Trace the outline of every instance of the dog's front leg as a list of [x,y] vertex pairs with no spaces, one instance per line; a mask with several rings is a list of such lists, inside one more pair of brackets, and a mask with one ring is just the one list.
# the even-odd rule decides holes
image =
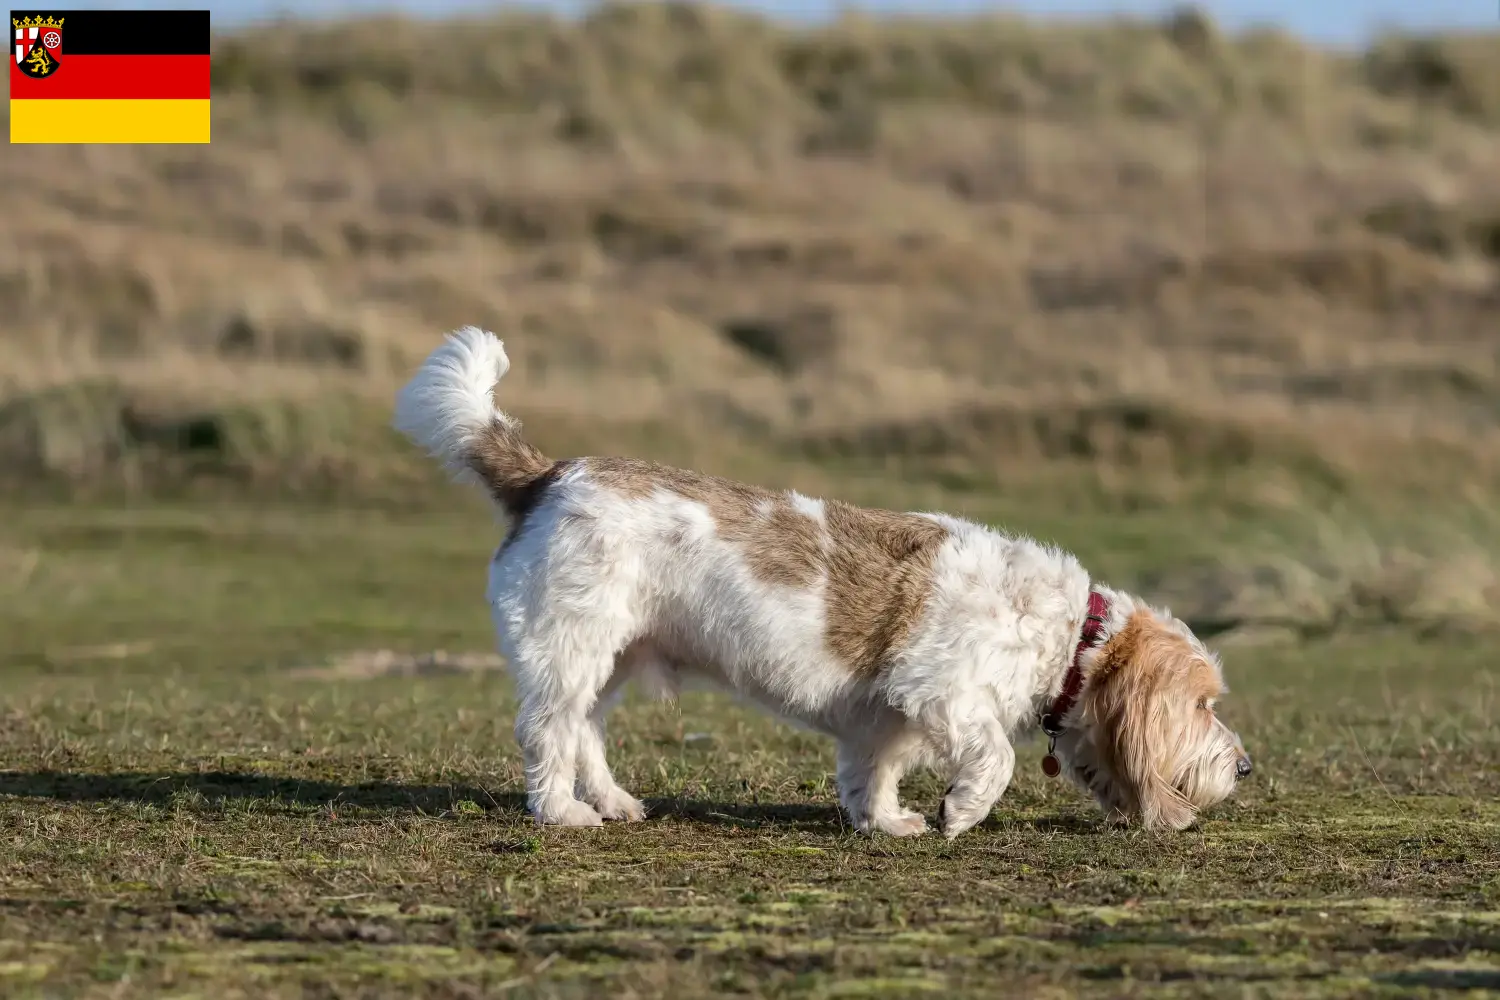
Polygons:
[[1008,786],[1014,771],[1015,753],[1003,726],[992,714],[970,717],[960,724],[949,755],[956,766],[956,773],[939,807],[938,822],[944,837],[952,839],[985,819]]

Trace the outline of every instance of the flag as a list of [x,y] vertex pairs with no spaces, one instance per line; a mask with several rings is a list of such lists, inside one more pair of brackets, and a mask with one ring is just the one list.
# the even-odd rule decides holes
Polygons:
[[208,11],[157,10],[11,11],[13,54],[10,76],[10,142],[15,143],[207,143],[210,138],[210,19]]

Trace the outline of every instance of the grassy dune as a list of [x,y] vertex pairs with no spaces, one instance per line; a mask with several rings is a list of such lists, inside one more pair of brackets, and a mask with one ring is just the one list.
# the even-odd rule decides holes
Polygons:
[[[1324,53],[1273,31],[1228,37],[1202,16],[1062,26],[1014,20],[849,19],[797,30],[711,6],[609,6],[578,22],[515,15],[451,23],[284,26],[215,39],[214,143],[206,147],[15,147],[0,162],[10,201],[0,247],[0,624],[0,993],[47,995],[587,995],[605,981],[620,995],[901,995],[948,992],[1372,995],[1500,988],[1493,643],[1500,626],[1500,341],[1500,36],[1383,39],[1365,53]],[[1036,775],[1030,746],[1008,800],[971,840],[909,844],[852,838],[831,808],[829,747],[713,700],[627,708],[617,724],[619,769],[660,818],[640,828],[538,833],[522,820],[505,682],[461,656],[490,648],[481,570],[498,532],[479,499],[449,487],[387,428],[391,393],[444,330],[468,322],[500,332],[516,363],[500,394],[550,454],[625,453],[885,507],[946,509],[1042,536],[1077,551],[1097,574],[1169,604],[1224,650],[1237,725],[1259,763],[1244,796],[1180,839],[1101,829],[1082,801]],[[930,813],[940,790],[919,778],[908,793]]]

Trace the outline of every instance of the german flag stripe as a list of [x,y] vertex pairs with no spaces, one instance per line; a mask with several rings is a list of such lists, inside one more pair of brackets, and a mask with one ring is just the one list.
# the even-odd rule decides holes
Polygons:
[[77,100],[15,100],[10,102],[10,142],[15,143],[206,143],[211,140],[210,100],[81,99]]
[[38,79],[23,74],[11,59],[10,94],[12,100],[132,99],[209,99],[211,90],[210,59],[209,55],[82,55],[67,53],[56,70],[46,78]]
[[11,21],[51,17],[63,21],[60,62],[66,65],[70,56],[103,55],[198,55],[207,56],[210,52],[210,13],[206,10],[12,10]]

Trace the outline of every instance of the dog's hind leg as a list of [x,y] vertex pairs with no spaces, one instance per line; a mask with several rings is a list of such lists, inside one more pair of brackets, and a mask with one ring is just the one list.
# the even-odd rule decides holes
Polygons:
[[[523,754],[528,807],[539,823],[564,826],[599,826],[604,817],[591,799],[617,813],[628,807],[596,794],[615,786],[604,759],[603,718],[608,702],[602,697],[614,671],[614,655],[604,641],[581,641],[588,632],[576,629],[566,642],[535,642],[526,644],[542,656],[509,653],[520,699],[515,732]],[[575,788],[585,792],[584,801],[575,796]],[[544,656],[551,662],[537,662]]]
[[836,779],[841,801],[856,830],[865,833],[882,832],[895,836],[916,836],[926,831],[926,822],[920,814],[900,807],[897,789],[908,764],[907,741],[898,738],[879,743],[862,740],[845,740],[838,743]]
[[616,657],[614,672],[589,713],[585,727],[580,732],[577,753],[578,776],[577,793],[579,798],[590,805],[606,820],[638,821],[645,818],[645,807],[617,784],[607,763],[606,750],[606,715],[618,700],[625,684],[642,671],[661,671],[667,668],[655,662],[655,655],[647,644],[637,643],[628,647]]
[[516,738],[522,749],[528,808],[539,824],[565,826],[602,826],[602,817],[592,806],[575,798],[573,789],[577,767],[580,736],[588,726],[589,698],[555,700],[544,695],[523,696],[516,722]]
[[578,796],[586,802],[605,820],[638,821],[645,818],[645,807],[615,782],[606,760],[605,724],[603,706],[598,706],[589,716],[585,726],[581,732],[578,750]]
[[866,720],[863,728],[841,737],[838,744],[836,778],[841,802],[856,829],[862,832],[882,832],[895,836],[915,836],[926,831],[926,822],[920,814],[901,807],[898,798],[898,784],[911,765],[921,742],[921,732],[902,715],[886,709],[872,727]]

